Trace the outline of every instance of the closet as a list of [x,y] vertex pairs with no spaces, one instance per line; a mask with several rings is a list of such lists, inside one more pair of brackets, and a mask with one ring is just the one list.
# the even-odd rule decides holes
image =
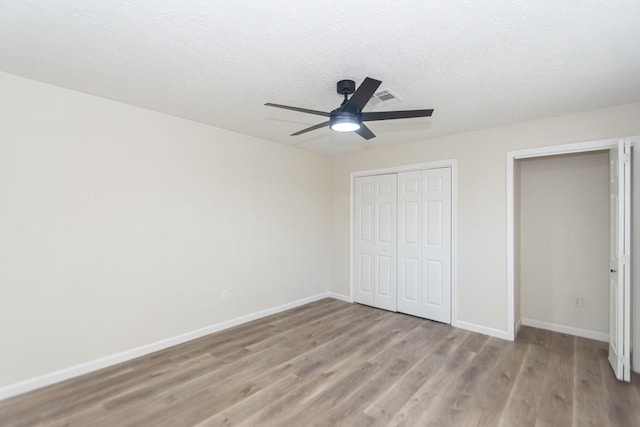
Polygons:
[[438,168],[354,178],[354,301],[360,303],[388,310],[401,312],[445,323],[451,323],[451,252],[452,206],[451,167]]

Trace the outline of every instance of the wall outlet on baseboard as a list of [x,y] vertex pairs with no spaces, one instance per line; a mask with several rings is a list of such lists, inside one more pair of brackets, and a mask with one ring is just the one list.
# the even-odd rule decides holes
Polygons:
[[583,308],[584,306],[584,300],[582,296],[578,297],[575,297],[574,300],[574,307],[579,308]]
[[229,299],[229,293],[227,289],[221,291],[221,300],[223,300],[224,301]]

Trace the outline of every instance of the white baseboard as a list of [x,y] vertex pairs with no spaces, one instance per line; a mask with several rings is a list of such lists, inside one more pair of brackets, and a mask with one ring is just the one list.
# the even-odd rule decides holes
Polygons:
[[353,300],[347,295],[345,295],[333,292],[328,292],[328,297],[332,298],[346,302],[353,303]]
[[499,338],[506,340],[512,341],[512,340],[507,331],[492,328],[479,325],[472,323],[457,320],[452,323],[452,326],[463,329]]
[[518,336],[517,335],[522,325],[522,322],[520,318],[516,323],[514,329],[514,338]]
[[609,342],[609,335],[606,333],[599,332],[568,326],[551,323],[532,319],[526,319],[522,318],[522,325],[529,326],[561,333],[582,337],[605,342]]
[[2,400],[98,370],[167,348],[245,323],[328,297],[344,300],[343,295],[326,292],[246,315],[162,340],[84,363],[66,368],[6,386],[0,388],[0,400]]

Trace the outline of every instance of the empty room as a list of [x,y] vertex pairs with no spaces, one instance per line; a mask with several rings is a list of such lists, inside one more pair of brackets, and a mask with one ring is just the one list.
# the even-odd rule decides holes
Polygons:
[[636,1],[484,1],[312,2],[276,0],[268,1],[0,1],[0,426],[640,426],[640,335],[640,59],[640,3]]

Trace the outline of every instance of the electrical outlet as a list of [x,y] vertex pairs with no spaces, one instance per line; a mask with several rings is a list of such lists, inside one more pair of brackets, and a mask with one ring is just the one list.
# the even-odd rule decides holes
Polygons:
[[583,308],[584,306],[584,302],[583,297],[575,297],[574,300],[574,306],[577,308]]
[[228,290],[222,290],[221,293],[221,300],[223,300],[224,301],[229,299],[229,294]]

